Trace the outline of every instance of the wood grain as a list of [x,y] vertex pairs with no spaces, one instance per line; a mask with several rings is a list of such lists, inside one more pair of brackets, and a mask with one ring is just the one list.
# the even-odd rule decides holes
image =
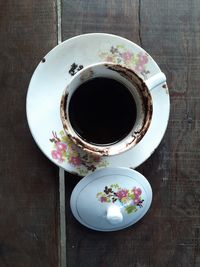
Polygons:
[[62,2],[62,34],[63,40],[80,34],[94,32],[102,32],[115,34],[134,40],[137,44],[139,41],[138,29],[139,21],[139,15],[138,11],[139,1],[137,0],[127,0],[123,1],[119,0],[108,0],[110,1],[102,0],[101,1],[95,0],[76,0],[72,1],[64,0]]
[[171,98],[171,114],[168,128],[165,136],[157,150],[138,170],[150,180],[154,194],[153,201],[150,211],[142,220],[132,227],[116,233],[100,233],[86,229],[74,220],[69,209],[69,197],[72,189],[78,181],[77,177],[66,175],[66,193],[68,197],[66,201],[67,213],[67,259],[69,267],[102,266],[132,267],[137,266],[185,266],[200,266],[200,180],[199,176],[200,170],[200,107],[199,103],[200,97],[199,85],[200,81],[200,33],[199,29],[200,17],[200,6],[198,0],[172,0],[160,1],[156,0],[124,1],[63,1],[63,14],[62,18],[63,38],[66,39],[74,35],[89,32],[103,32],[114,33],[126,37],[139,44],[153,56],[162,69],[167,75]]
[[[162,69],[167,75],[171,98],[171,115],[168,129],[164,139],[156,154],[154,155],[155,159],[151,173],[152,186],[154,187],[154,202],[153,211],[159,224],[163,229],[157,232],[157,237],[160,242],[156,250],[156,256],[152,262],[158,266],[162,264],[165,266],[200,266],[199,230],[200,226],[200,207],[199,196],[200,198],[199,177],[200,170],[199,159],[200,155],[199,122],[199,84],[200,80],[198,72],[200,65],[199,55],[200,51],[199,34],[199,30],[200,10],[199,1],[191,1],[187,0],[181,1],[162,1],[162,3],[154,0],[148,1],[141,1],[141,34],[142,44],[155,59],[159,62]],[[148,166],[144,166],[144,171],[147,175],[150,169]],[[155,48],[159,45],[159,49]],[[151,8],[154,6],[155,10]]]
[[0,2],[0,118],[0,212],[1,216],[0,223],[0,266],[5,267],[58,266],[58,225],[57,221],[58,191],[58,173],[55,167],[42,154],[37,147],[30,134],[27,123],[25,111],[25,102],[28,85],[33,72],[38,63],[41,59],[52,47],[56,45],[56,28],[55,3],[49,0],[45,1],[31,0],[11,1],[9,0]]

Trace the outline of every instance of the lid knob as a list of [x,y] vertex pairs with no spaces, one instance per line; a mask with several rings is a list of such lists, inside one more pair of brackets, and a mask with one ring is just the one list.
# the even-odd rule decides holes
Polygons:
[[120,207],[114,204],[112,205],[110,205],[107,210],[107,221],[108,219],[109,223],[114,224],[118,224],[122,222],[123,220],[123,216],[121,212]]

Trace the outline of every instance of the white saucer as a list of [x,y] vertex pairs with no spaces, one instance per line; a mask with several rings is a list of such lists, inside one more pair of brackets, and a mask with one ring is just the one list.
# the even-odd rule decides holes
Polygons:
[[105,167],[128,167],[135,168],[145,161],[154,151],[157,147],[162,139],[168,123],[170,106],[168,89],[166,83],[160,85],[151,91],[153,102],[153,115],[151,124],[148,131],[139,144],[128,151],[119,155],[101,158],[94,158],[85,153],[80,150],[68,139],[64,133],[60,117],[60,100],[64,89],[72,78],[74,73],[80,69],[91,64],[101,62],[112,62],[122,64],[135,70],[141,78],[146,79],[160,72],[160,69],[154,60],[142,48],[130,41],[121,37],[109,34],[101,33],[83,34],[82,35],[69,39],[57,46],[47,54],[37,67],[32,77],[28,90],[26,107],[28,123],[33,137],[40,148],[47,157],[57,165],[63,168],[67,171],[83,176],[97,169]]

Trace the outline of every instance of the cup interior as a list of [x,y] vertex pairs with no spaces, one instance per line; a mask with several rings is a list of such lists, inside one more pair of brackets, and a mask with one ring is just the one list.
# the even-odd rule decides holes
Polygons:
[[[71,137],[74,142],[84,150],[95,154],[104,155],[114,155],[125,151],[139,142],[146,132],[150,124],[152,113],[152,100],[148,88],[141,78],[133,71],[122,66],[108,63],[99,63],[86,68],[77,73],[67,87],[62,98],[61,105],[61,117],[65,131]],[[136,109],[136,116],[130,128],[129,132],[119,140],[115,142],[109,142],[99,143],[93,142],[82,136],[73,126],[72,119],[69,111],[70,103],[75,95],[82,85],[96,78],[101,78],[111,79],[119,83],[128,91],[129,95],[133,97]],[[87,99],[84,99],[84,105],[91,105],[87,101]],[[113,101],[115,101],[115,97],[113,93]],[[119,109],[124,108],[121,105]],[[102,103],[102,110],[103,108],[104,103]],[[123,120],[127,120],[126,116]],[[91,114],[93,111],[91,108]]]

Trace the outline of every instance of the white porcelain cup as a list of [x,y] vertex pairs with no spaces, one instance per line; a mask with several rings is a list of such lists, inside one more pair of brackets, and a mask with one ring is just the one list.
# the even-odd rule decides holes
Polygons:
[[[166,81],[165,75],[161,72],[144,81],[134,71],[123,66],[111,63],[97,63],[84,68],[76,74],[65,89],[61,99],[60,111],[61,113],[61,118],[65,132],[74,143],[86,152],[99,156],[109,156],[119,154],[137,145],[147,132],[151,122],[153,109],[152,100],[150,92],[153,88]],[[130,132],[123,139],[118,142],[104,145],[100,144],[94,144],[81,137],[71,125],[69,113],[69,106],[72,95],[80,85],[91,79],[97,78],[97,77],[114,79],[124,85],[131,93],[135,101],[137,113],[136,119]],[[86,105],[91,104],[86,102]]]

